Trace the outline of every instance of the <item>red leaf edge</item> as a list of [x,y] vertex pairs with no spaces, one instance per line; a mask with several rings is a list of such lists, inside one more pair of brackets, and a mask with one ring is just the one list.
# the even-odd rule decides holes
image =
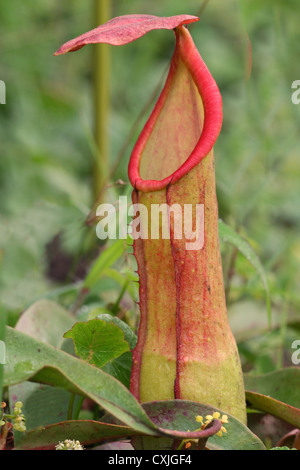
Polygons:
[[176,72],[176,65],[173,59],[170,69],[165,85],[157,102],[147,122],[142,131],[132,152],[129,163],[128,172],[129,178],[132,185],[135,189],[145,192],[160,190],[177,181],[194,168],[212,149],[217,139],[221,129],[223,116],[222,109],[222,99],[218,87],[199,53],[188,31],[185,27],[180,27],[175,30],[176,38],[176,49],[174,53],[173,58],[178,52],[192,76],[203,102],[204,110],[204,121],[201,135],[193,151],[184,163],[173,173],[160,181],[156,180],[143,180],[140,176],[139,171],[140,159],[144,148],[150,136],[156,121],[164,105],[174,76]]

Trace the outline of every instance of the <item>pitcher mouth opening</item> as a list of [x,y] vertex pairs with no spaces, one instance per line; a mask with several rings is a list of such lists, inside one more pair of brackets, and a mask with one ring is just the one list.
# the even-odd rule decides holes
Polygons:
[[[220,132],[222,123],[222,99],[218,87],[200,55],[187,29],[183,25],[175,28],[176,44],[169,73],[166,82],[159,98],[135,145],[130,158],[128,172],[130,182],[135,189],[145,192],[156,191],[175,183],[195,167],[212,149]],[[183,66],[186,71],[186,75],[190,77],[190,85],[195,91],[193,98],[198,108],[198,116],[199,124],[198,129],[194,129],[193,135],[196,140],[186,139],[185,131],[188,127],[178,123],[178,133],[173,129],[174,139],[180,133],[183,137],[184,142],[182,146],[183,152],[180,158],[176,157],[180,164],[174,166],[174,162],[168,162],[168,154],[162,154],[160,160],[155,159],[155,153],[151,155],[151,144],[148,144],[155,133],[155,127],[163,112],[172,92],[172,88],[177,77],[182,71]],[[144,158],[148,159],[148,168],[152,167],[151,171],[145,170]],[[145,157],[144,152],[146,148],[149,154]],[[168,166],[173,167],[168,173]],[[156,149],[160,146],[155,142]],[[156,169],[153,176],[153,170],[156,166]],[[164,165],[164,170],[159,168]],[[185,122],[188,123],[188,115]],[[165,137],[169,137],[167,131]],[[190,111],[194,112],[192,106]],[[163,147],[167,148],[165,142]],[[195,115],[192,120],[195,121]]]

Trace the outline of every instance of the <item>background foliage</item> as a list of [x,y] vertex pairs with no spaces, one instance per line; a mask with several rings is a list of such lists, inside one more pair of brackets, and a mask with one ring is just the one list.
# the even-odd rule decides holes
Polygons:
[[[7,104],[0,107],[0,304],[2,316],[7,315],[9,325],[14,326],[21,313],[37,299],[48,298],[73,311],[78,319],[92,318],[101,312],[117,315],[135,328],[138,322],[137,299],[133,258],[128,247],[112,246],[108,257],[91,273],[92,262],[108,248],[95,237],[95,225],[86,223],[95,202],[94,181],[95,142],[93,135],[92,46],[62,57],[54,57],[53,53],[61,44],[93,27],[93,1],[11,0],[2,5],[0,22],[2,39],[0,77],[7,85]],[[112,16],[135,13],[169,16],[183,13],[201,15],[201,21],[191,27],[191,33],[200,52],[220,87],[224,104],[224,125],[215,149],[217,186],[220,217],[250,243],[262,261],[269,286],[272,309],[272,329],[268,330],[264,286],[258,273],[235,247],[222,242],[223,265],[230,322],[238,343],[244,370],[259,373],[272,372],[284,366],[291,366],[292,342],[300,337],[299,296],[300,226],[300,177],[299,138],[300,110],[291,100],[291,83],[300,78],[298,28],[300,5],[297,0],[211,0],[207,2],[170,0],[155,2],[148,0],[113,0]],[[164,31],[155,31],[136,42],[120,48],[110,47],[110,107],[107,116],[107,130],[109,137],[109,161],[111,176],[105,191],[105,202],[115,202],[120,194],[130,194],[127,175],[127,167],[131,149],[150,110],[149,101],[154,101],[173,52],[173,37]],[[143,116],[138,125],[134,125],[138,116]],[[88,283],[89,293],[82,290]]]

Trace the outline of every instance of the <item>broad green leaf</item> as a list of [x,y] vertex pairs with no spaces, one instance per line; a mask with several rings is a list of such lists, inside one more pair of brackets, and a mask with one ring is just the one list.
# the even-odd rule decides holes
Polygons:
[[[121,425],[111,416],[104,422],[99,422],[88,420],[69,421],[60,423],[42,428],[38,428],[26,434],[18,444],[18,449],[42,449],[53,448],[58,442],[67,438],[72,439],[77,439],[84,445],[96,444],[104,440],[118,440],[126,437],[141,436],[145,434]],[[199,423],[196,422],[195,417],[200,414],[205,416],[214,412],[215,408],[198,403],[182,400],[170,400],[146,403],[142,405],[144,409],[161,431],[161,438],[143,438],[140,442],[144,448],[161,449],[170,450],[175,438],[180,444],[180,436],[185,433],[193,437],[193,433],[188,433],[199,428]],[[229,433],[224,437],[208,435],[220,428],[219,421],[214,421],[215,430],[207,428],[204,434],[203,439],[209,438],[208,447],[228,450],[232,449],[241,450],[265,450],[263,444],[249,429],[233,417],[229,416],[229,423],[225,425]],[[139,442],[135,438],[135,443]]]
[[244,377],[245,386],[246,390],[259,393],[266,395],[300,409],[300,396],[299,392],[300,388],[300,367],[290,367],[262,375],[257,375],[245,374]]
[[167,429],[178,429],[194,431],[199,425],[194,418],[198,415],[204,416],[210,415],[215,411],[219,411],[221,415],[226,414],[228,417],[228,424],[224,424],[228,432],[221,437],[215,435],[210,437],[207,446],[212,449],[228,450],[232,449],[239,450],[265,450],[264,445],[245,425],[235,418],[222,411],[208,405],[182,400],[170,400],[168,401],[145,403],[143,407],[152,421],[156,424]]
[[39,450],[53,449],[58,442],[67,439],[72,439],[79,440],[81,444],[86,446],[96,444],[104,440],[117,440],[138,434],[138,432],[124,426],[103,423],[101,422],[89,420],[74,420],[57,423],[59,424],[50,425],[44,428],[39,427],[25,434],[18,443],[15,450],[28,450],[32,449]]
[[269,324],[271,323],[271,311],[270,296],[268,284],[265,272],[260,260],[250,244],[230,227],[221,220],[219,220],[219,233],[220,239],[224,241],[233,245],[240,253],[244,255],[254,268],[259,276],[263,284],[265,292],[267,309]]
[[121,239],[114,242],[111,246],[107,247],[102,251],[97,259],[94,263],[90,271],[85,280],[83,285],[83,289],[88,289],[92,288],[94,284],[98,281],[103,274],[104,270],[111,267],[122,255],[125,249],[125,241]]
[[[39,425],[44,426],[61,421],[67,418],[68,407],[70,399],[70,393],[69,391],[46,385],[36,384],[27,381],[9,387],[9,394],[11,407],[18,400],[23,402],[23,411],[26,417],[26,426],[28,430],[32,429]],[[55,302],[44,299],[36,302],[23,313],[16,325],[16,330],[20,331],[57,348],[62,348],[70,350],[69,340],[63,339],[63,333],[74,324],[74,317],[67,311]],[[18,432],[15,440],[21,437]]]
[[[71,395],[69,391],[62,388],[54,387],[49,385],[33,383],[28,381],[23,382],[9,387],[9,401],[11,410],[15,401],[22,401],[23,405],[23,410],[26,420],[26,429],[29,431],[39,426],[45,426],[63,421],[68,419],[68,408]],[[23,433],[15,433],[15,443],[19,440]],[[76,400],[77,403],[78,396]]]
[[154,435],[158,432],[137,401],[129,391],[118,381],[106,373],[82,360],[56,349],[29,336],[7,327],[6,331],[7,363],[4,368],[4,385],[8,386],[28,380],[59,387],[89,398],[94,401],[101,407],[116,417],[122,422],[136,430]]
[[[242,423],[231,415],[208,405],[185,400],[163,400],[161,401],[148,402],[142,405],[148,415],[154,423],[165,429],[193,431],[199,427],[199,423],[197,423],[195,419],[197,415],[201,415],[205,419],[206,415],[211,415],[215,411],[219,411],[222,417],[225,413],[228,417],[228,424],[224,424],[228,432],[221,437],[214,435],[209,438],[207,447],[212,449],[221,450],[266,450],[260,439],[254,434]],[[134,439],[135,446],[138,442],[138,448],[150,449],[151,447],[158,448],[161,444],[157,443],[157,438]],[[161,450],[164,448],[168,450],[172,449],[173,443],[173,439],[167,439],[163,438]],[[175,432],[172,437],[177,437]],[[112,423],[116,423],[113,419]]]
[[112,360],[107,363],[102,369],[102,370],[116,378],[118,380],[129,389],[130,385],[130,381],[132,364],[132,352],[128,351],[119,357]]
[[299,393],[300,387],[300,369],[295,367],[291,367],[263,375],[257,376],[245,375],[246,398],[249,404],[254,408],[265,412],[282,419],[300,429],[300,397]]
[[[184,430],[175,430],[165,429],[154,424],[134,397],[121,383],[101,370],[87,363],[53,347],[40,342],[29,336],[7,327],[6,332],[8,359],[4,369],[4,384],[7,386],[27,380],[61,387],[72,392],[88,397],[121,422],[142,434],[156,436],[167,436],[179,438],[197,438],[204,437],[220,429],[220,423],[217,419],[211,430],[207,429],[206,432],[188,432]],[[199,404],[196,402],[197,409],[199,412]]]
[[246,391],[246,398],[249,406],[257,410],[259,410],[277,417],[285,421],[298,428],[300,428],[300,409],[291,406],[287,404],[268,396],[256,392]]
[[41,341],[51,345],[57,348],[67,347],[66,345],[70,341],[65,341],[63,337],[64,332],[74,324],[74,316],[54,301],[42,299],[31,305],[21,316],[15,327],[17,330],[25,333]]
[[80,358],[100,368],[113,359],[118,357],[129,350],[129,345],[124,339],[124,334],[122,330],[112,322],[110,322],[96,318],[87,322],[78,322],[68,331],[64,335],[65,338],[73,338],[76,353]]
[[100,313],[97,316],[98,319],[105,321],[109,323],[111,322],[113,323],[122,330],[124,334],[124,338],[128,343],[131,350],[136,346],[137,341],[137,337],[136,335],[127,323],[126,323],[117,317],[107,314]]
[[[129,389],[130,384],[130,380],[132,363],[132,352],[128,351],[123,354],[119,357],[114,359],[109,362],[104,366],[103,370],[116,378],[121,382]],[[122,330],[124,334],[124,338],[128,343],[131,350],[133,350],[136,345],[137,341],[137,337],[130,327],[124,322],[117,317],[107,314],[100,314],[96,317],[107,322],[112,322],[116,325]]]

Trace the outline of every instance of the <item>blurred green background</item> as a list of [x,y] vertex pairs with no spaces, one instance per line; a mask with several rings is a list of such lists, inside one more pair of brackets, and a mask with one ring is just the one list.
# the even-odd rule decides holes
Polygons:
[[[270,288],[272,307],[272,330],[268,332],[264,288],[256,272],[245,258],[229,245],[221,244],[230,323],[237,340],[245,370],[266,372],[291,363],[291,341],[300,338],[300,275],[299,271],[300,251],[299,227],[300,223],[300,170],[299,147],[300,107],[291,103],[292,81],[300,79],[299,0],[271,0],[159,0],[111,0],[111,17],[140,12],[165,17],[180,14],[201,15],[201,21],[189,27],[195,43],[222,91],[224,107],[224,125],[215,148],[217,187],[220,217],[250,242],[263,263]],[[1,47],[0,78],[7,86],[6,104],[0,106],[0,307],[13,326],[21,312],[39,298],[51,298],[68,308],[73,308],[82,319],[92,305],[109,312],[112,304],[122,310],[136,327],[137,310],[133,301],[134,295],[127,296],[127,285],[121,289],[117,275],[103,276],[89,295],[78,303],[78,293],[94,259],[103,248],[95,235],[95,226],[86,224],[95,202],[95,161],[99,156],[95,150],[94,125],[94,89],[93,85],[94,45],[75,53],[57,57],[52,55],[63,43],[95,26],[95,1],[11,0],[1,5]],[[174,48],[174,36],[167,31],[153,31],[138,41],[119,48],[107,46],[108,59],[104,64],[110,91],[106,120],[108,146],[106,170],[110,176],[104,202],[115,202],[120,194],[130,194],[127,167],[131,150],[162,84]],[[116,270],[123,275],[133,268],[132,257],[123,256]],[[115,184],[120,179],[126,184]]]

